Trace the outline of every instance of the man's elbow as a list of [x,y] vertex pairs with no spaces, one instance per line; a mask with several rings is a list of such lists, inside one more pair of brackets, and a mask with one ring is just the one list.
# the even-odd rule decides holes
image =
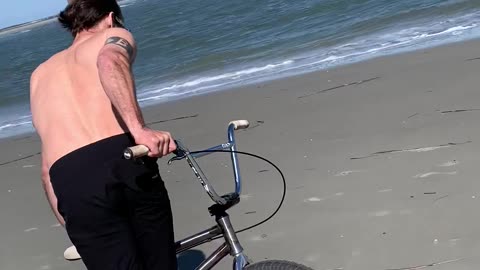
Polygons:
[[48,174],[49,173],[42,173],[41,178],[42,182],[42,186],[44,189],[45,190],[51,185],[50,178]]

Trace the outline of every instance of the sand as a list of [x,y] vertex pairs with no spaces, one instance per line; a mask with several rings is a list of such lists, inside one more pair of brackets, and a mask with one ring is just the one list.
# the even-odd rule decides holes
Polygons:
[[[285,204],[277,216],[265,224],[239,235],[247,255],[254,261],[266,259],[285,259],[300,262],[318,270],[335,269],[371,270],[378,269],[478,269],[480,265],[480,250],[479,217],[476,213],[480,198],[480,182],[478,178],[480,124],[480,41],[471,41],[452,45],[381,58],[337,68],[200,96],[147,108],[143,111],[152,127],[170,131],[194,151],[226,141],[226,124],[232,119],[249,119],[252,126],[237,136],[239,150],[251,152],[269,158],[282,169],[287,179],[288,192]],[[0,270],[33,269],[85,269],[81,262],[68,262],[63,259],[63,250],[71,244],[64,231],[56,222],[42,193],[40,175],[39,140],[34,134],[0,141],[3,152],[0,158]],[[214,222],[207,212],[210,201],[186,164],[182,161],[167,167],[165,159],[159,162],[171,199],[174,213],[176,237],[181,238],[211,226]],[[266,163],[242,156],[240,161],[244,182],[242,202],[230,211],[234,226],[239,229],[261,220],[273,211],[281,196],[282,186],[279,176]],[[228,156],[221,154],[199,160],[220,193],[233,189]],[[191,269],[191,265],[215,247],[216,243],[210,243],[180,258],[181,269]],[[216,269],[229,269],[231,262],[229,258]]]

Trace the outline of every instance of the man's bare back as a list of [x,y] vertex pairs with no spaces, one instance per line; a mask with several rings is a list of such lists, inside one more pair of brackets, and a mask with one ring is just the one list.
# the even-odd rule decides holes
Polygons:
[[[43,156],[45,164],[48,168],[58,159],[68,153],[81,147],[104,138],[123,133],[127,131],[121,119],[116,116],[114,109],[102,85],[98,74],[97,57],[105,42],[107,33],[111,35],[112,30],[108,29],[75,40],[71,47],[53,56],[39,67],[32,76],[31,99],[31,107],[33,118],[33,122],[42,140]],[[115,32],[126,31],[115,29]]]

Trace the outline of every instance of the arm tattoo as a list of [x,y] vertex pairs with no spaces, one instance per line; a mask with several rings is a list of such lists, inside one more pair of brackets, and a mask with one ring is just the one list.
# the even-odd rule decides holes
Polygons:
[[105,44],[111,44],[119,46],[125,49],[130,57],[132,57],[134,52],[134,50],[130,43],[126,40],[120,37],[114,36],[115,37],[111,37],[106,40]]

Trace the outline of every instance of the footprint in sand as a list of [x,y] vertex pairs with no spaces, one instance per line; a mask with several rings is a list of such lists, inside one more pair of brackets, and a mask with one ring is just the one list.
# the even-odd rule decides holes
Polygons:
[[313,197],[309,197],[311,198],[304,199],[304,202],[318,202],[323,201],[330,198],[337,197],[345,195],[345,193],[343,192],[339,192],[337,193],[336,193],[325,198]]
[[335,176],[347,176],[353,173],[361,172],[365,172],[361,170],[353,170],[351,171],[345,171],[335,174]]
[[319,202],[325,200],[324,198],[312,197],[310,198],[308,198],[303,201],[305,202]]
[[418,174],[413,177],[415,178],[425,178],[435,175],[455,175],[458,173],[455,171],[451,171],[453,172],[430,172],[422,174]]
[[451,160],[453,161],[448,161],[444,163],[437,165],[439,167],[449,167],[454,166],[460,163],[456,160]]

